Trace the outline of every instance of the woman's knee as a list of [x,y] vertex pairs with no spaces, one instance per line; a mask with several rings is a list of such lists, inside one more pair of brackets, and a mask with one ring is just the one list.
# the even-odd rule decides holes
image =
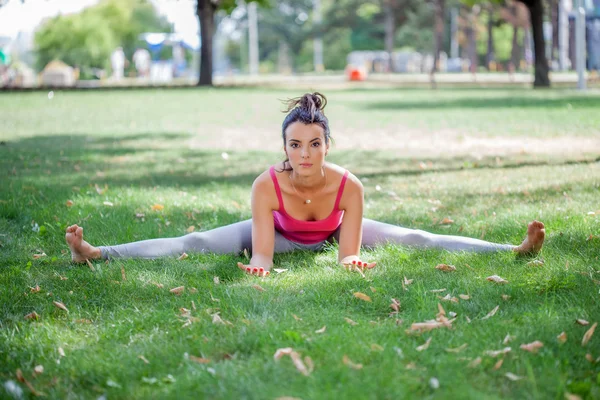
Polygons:
[[433,245],[435,241],[435,235],[432,234],[426,231],[420,230],[411,230],[411,232],[407,233],[404,238],[405,243],[411,245],[415,245],[420,246],[429,247]]
[[184,248],[188,251],[195,250],[200,251],[206,247],[207,241],[207,237],[205,232],[193,232],[182,237],[184,244]]

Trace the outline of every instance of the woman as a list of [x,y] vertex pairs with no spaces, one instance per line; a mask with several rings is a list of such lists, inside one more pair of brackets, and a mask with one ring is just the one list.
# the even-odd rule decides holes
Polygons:
[[75,224],[67,228],[66,237],[74,262],[84,262],[88,259],[126,257],[154,258],[169,255],[179,255],[186,252],[240,253],[243,249],[251,249],[252,257],[248,265],[238,263],[238,267],[250,274],[267,276],[273,264],[273,254],[297,249],[320,250],[329,241],[336,240],[339,244],[338,261],[348,268],[362,270],[372,268],[377,264],[365,262],[360,258],[360,245],[370,247],[380,244],[393,243],[424,247],[436,247],[450,250],[485,251],[505,250],[520,253],[536,253],[541,249],[545,235],[544,224],[535,220],[528,225],[527,237],[520,246],[497,244],[465,237],[432,234],[424,231],[408,229],[363,218],[364,197],[362,184],[355,176],[339,166],[324,162],[330,148],[330,133],[327,119],[323,113],[327,99],[318,92],[288,101],[287,115],[283,122],[282,131],[286,160],[264,172],[254,182],[252,188],[252,219],[204,232],[197,232],[177,238],[156,239],[114,246],[94,247],[83,240],[83,229]]

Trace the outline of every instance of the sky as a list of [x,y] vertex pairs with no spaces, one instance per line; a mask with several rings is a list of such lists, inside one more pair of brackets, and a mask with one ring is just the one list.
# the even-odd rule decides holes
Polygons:
[[[9,0],[8,4],[0,9],[0,36],[14,37],[21,31],[31,33],[44,18],[61,14],[75,13],[80,11],[84,8],[97,3],[100,0],[26,0],[24,4],[19,0]],[[157,8],[159,12],[167,17],[169,21],[175,24],[175,31],[181,33],[189,35],[196,35],[198,30],[198,24],[194,9],[195,5],[195,0],[150,0]]]

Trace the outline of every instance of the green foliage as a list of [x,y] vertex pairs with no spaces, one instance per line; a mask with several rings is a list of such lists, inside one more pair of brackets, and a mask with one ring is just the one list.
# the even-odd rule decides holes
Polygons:
[[131,57],[137,46],[141,45],[139,34],[146,32],[169,32],[171,28],[169,23],[164,18],[159,16],[153,6],[146,0],[103,0],[97,5],[84,9],[81,13],[64,16],[58,16],[49,20],[35,33],[36,68],[41,69],[49,62],[54,59],[58,59],[70,65],[79,67],[84,73],[93,68],[108,69],[110,65],[109,58],[112,51],[118,46],[123,46],[127,58]]

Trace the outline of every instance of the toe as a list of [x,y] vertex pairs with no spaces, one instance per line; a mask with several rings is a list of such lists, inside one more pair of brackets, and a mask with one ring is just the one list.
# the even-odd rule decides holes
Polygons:
[[77,227],[76,232],[75,230],[75,235],[79,237],[83,237],[83,228],[81,227]]

